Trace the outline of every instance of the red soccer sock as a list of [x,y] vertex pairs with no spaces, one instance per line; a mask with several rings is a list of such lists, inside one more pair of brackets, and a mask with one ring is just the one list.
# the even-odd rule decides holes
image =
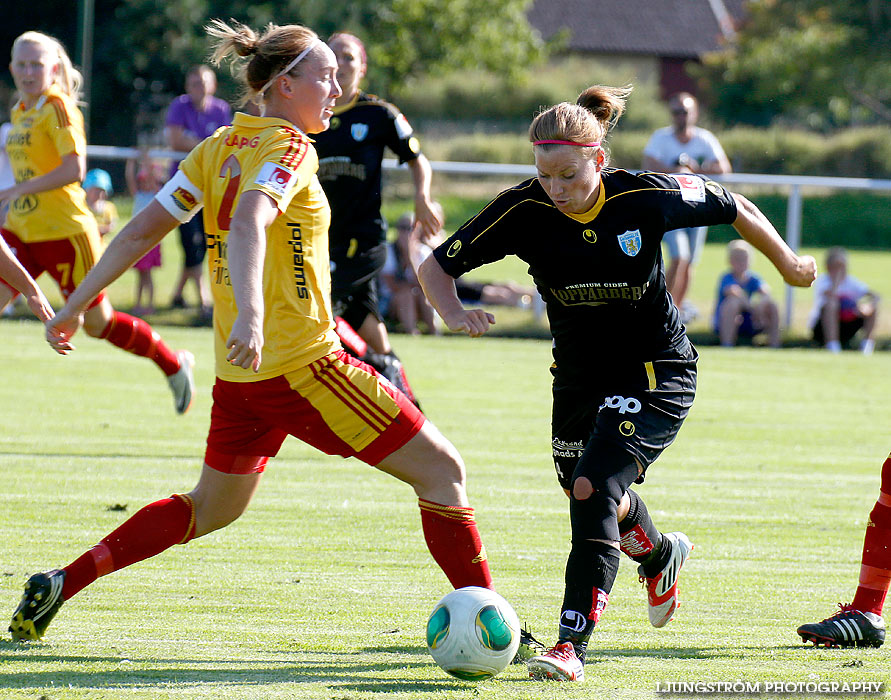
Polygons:
[[475,522],[473,509],[454,506],[447,506],[419,499],[424,536],[430,553],[455,588],[470,586],[492,588],[492,580],[488,565],[486,553]]
[[176,355],[164,342],[156,331],[142,319],[114,310],[112,318],[100,336],[117,347],[137,355],[149,358],[159,366],[166,376],[170,376],[176,373],[180,368],[180,362]]
[[66,601],[98,578],[158,554],[176,544],[184,544],[193,537],[195,526],[193,502],[188,495],[177,494],[170,497],[145,506],[110,534],[64,569],[66,573],[62,594]]
[[865,612],[871,612],[881,615],[884,602],[891,583],[891,456],[884,463],[882,471],[882,484],[878,500],[870,514],[865,534],[859,583],[852,605],[855,609]]

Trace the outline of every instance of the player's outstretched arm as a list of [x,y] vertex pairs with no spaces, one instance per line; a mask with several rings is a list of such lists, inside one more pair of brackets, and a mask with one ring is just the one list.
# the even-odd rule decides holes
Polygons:
[[426,296],[451,331],[467,333],[470,337],[478,337],[486,333],[491,325],[495,323],[494,315],[481,309],[465,309],[458,298],[454,281],[442,268],[434,256],[430,254],[419,267],[417,275]]
[[799,256],[789,247],[763,213],[751,202],[740,194],[732,193],[737,205],[738,214],[733,226],[741,237],[758,249],[771,261],[787,283],[794,286],[809,287],[816,278],[817,271],[816,260],[811,256]]
[[104,289],[132,267],[135,262],[162,240],[165,235],[179,223],[157,200],[153,200],[130,221],[112,241],[97,263],[76,288],[58,314],[46,324],[46,340],[59,354],[67,354],[71,347],[69,341],[82,324],[84,313],[92,300]]

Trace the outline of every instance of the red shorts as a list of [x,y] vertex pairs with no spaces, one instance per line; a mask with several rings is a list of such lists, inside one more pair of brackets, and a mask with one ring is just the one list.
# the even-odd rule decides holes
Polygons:
[[[35,280],[45,271],[55,279],[65,300],[80,283],[101,255],[101,246],[98,236],[86,232],[67,238],[28,243],[24,242],[13,233],[5,228],[0,228],[0,233],[19,261]],[[104,290],[93,301],[88,308],[94,307],[105,298]],[[0,279],[0,283],[12,289],[4,280]]]
[[366,364],[339,350],[295,371],[271,379],[255,382],[231,382],[217,379],[213,391],[213,403],[205,459],[207,465],[221,472],[242,474],[262,472],[269,458],[277,454],[286,436],[292,435],[326,453],[345,457],[354,456],[371,465],[376,465],[408,442],[422,427],[425,417],[404,394]]

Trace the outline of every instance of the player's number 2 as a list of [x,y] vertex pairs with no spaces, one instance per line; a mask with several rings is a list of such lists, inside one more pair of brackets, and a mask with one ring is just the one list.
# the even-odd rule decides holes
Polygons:
[[228,231],[231,225],[233,204],[239,187],[241,174],[241,167],[236,155],[230,155],[223,163],[219,175],[222,178],[228,178],[226,187],[217,215],[217,222],[218,228],[222,231]]

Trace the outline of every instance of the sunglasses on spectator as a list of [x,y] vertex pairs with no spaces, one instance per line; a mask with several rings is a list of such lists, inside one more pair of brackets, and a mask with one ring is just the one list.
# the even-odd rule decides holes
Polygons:
[[680,108],[676,109],[672,109],[671,112],[672,115],[686,115],[690,112],[686,109]]

